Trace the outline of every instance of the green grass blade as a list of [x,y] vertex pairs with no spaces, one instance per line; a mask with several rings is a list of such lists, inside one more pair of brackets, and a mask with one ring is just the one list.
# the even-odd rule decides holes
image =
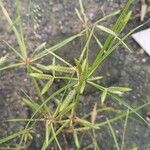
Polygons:
[[[117,116],[111,119],[109,119],[110,123],[112,123],[122,119],[127,116],[125,115],[127,114],[126,111]],[[129,114],[135,113],[133,112],[136,111],[136,112],[150,105],[150,102],[149,102],[147,103],[146,103],[142,105],[141,105],[138,107],[133,110],[135,111],[130,110]],[[107,125],[108,124],[107,121],[105,121],[97,125],[100,127],[103,127]]]
[[57,136],[53,127],[53,124],[51,124],[52,134],[54,135],[52,135],[54,138],[58,146],[59,150],[63,150],[62,149],[59,142],[57,138]]
[[88,127],[92,129],[99,129],[99,128],[98,124],[93,124],[88,121],[84,119],[76,118],[76,120],[78,123],[79,124],[85,127]]
[[[43,103],[45,100],[42,94],[41,95],[41,91],[38,83],[35,78],[32,78],[32,82],[35,90],[41,101]],[[45,104],[44,103],[44,108],[50,116],[51,110],[49,107],[50,106],[48,106]],[[35,111],[39,112],[40,111],[39,108]],[[39,107],[40,107],[40,106],[39,105]]]
[[[108,96],[109,95],[115,100],[116,100],[123,105],[132,111],[140,118],[149,126],[150,126],[150,124],[138,113],[133,109],[135,108],[132,108],[128,103],[127,104],[123,98],[121,98],[115,94],[108,92]],[[89,84],[102,91],[104,91],[105,88],[95,83],[91,82],[88,81]]]
[[11,64],[7,66],[0,68],[0,71],[13,68],[19,67],[24,65],[24,63],[14,63],[16,64]]
[[0,66],[4,64],[6,62],[8,55],[8,54],[0,58]]
[[35,52],[33,52],[31,57],[32,59],[35,55],[37,53],[42,50],[43,50],[44,47],[45,49],[46,42],[45,42],[41,44],[33,51]]
[[125,134],[127,126],[127,124],[129,116],[129,110],[128,108],[127,112],[124,125],[123,134],[122,139],[121,150],[125,149],[124,148],[125,138]]
[[62,112],[65,108],[66,110],[66,106],[67,108],[70,102],[71,104],[71,102],[74,97],[76,93],[76,92],[77,91],[74,90],[70,91],[68,95],[66,97],[61,104],[58,112]]
[[50,79],[46,84],[42,90],[41,93],[41,95],[44,95],[49,89],[53,83],[54,79],[55,78],[50,78]]
[[[56,136],[68,125],[69,121],[67,121],[56,131],[55,132],[55,136]],[[52,143],[52,142],[55,138],[53,135],[48,142],[48,145],[51,143]],[[41,149],[42,150],[47,150],[47,147],[49,146],[44,145],[43,145]]]
[[[125,48],[126,48],[131,52],[132,52],[129,47],[128,47],[126,43],[125,44],[123,40],[119,38],[117,34],[111,30],[103,26],[99,25],[97,27],[101,30],[105,32],[110,34],[111,35],[112,35],[122,43],[122,46],[123,44]],[[115,39],[114,38],[114,40],[115,40]]]
[[[86,51],[88,51],[89,44],[93,34],[94,30],[94,29],[93,27],[88,37],[85,45],[81,53],[81,54],[79,59],[80,63],[83,58]],[[87,57],[86,59],[88,59]]]
[[[63,118],[64,116],[67,116],[67,113],[70,112],[75,106],[76,103],[75,102],[73,102],[67,106],[67,107],[64,109],[60,113],[57,112],[59,111],[59,108],[58,108],[58,110],[56,110],[56,112],[55,112],[55,117],[57,115],[57,118]],[[60,107],[59,105],[58,107]],[[58,114],[57,113],[58,113]]]
[[[68,84],[65,86],[59,89],[51,95],[44,101],[43,102],[40,106],[33,114],[30,119],[33,119],[39,111],[41,111],[42,108],[51,100],[56,96],[60,94],[64,91],[68,89],[69,88],[73,87],[75,84],[76,83],[71,83],[69,84]],[[31,121],[30,120],[26,126],[26,128],[28,128]]]
[[[125,35],[122,39],[120,39],[122,40],[117,43],[112,47],[110,47],[108,51],[106,52],[108,53],[104,53],[106,54],[102,56],[99,60],[99,64],[101,64],[106,58],[107,57],[116,49],[118,48],[118,47],[121,43],[121,41],[123,41],[128,37],[134,32],[146,24],[149,23],[150,19],[149,20],[135,28]],[[93,72],[89,73],[92,74],[92,73]],[[103,53],[103,52],[102,51],[102,53]],[[92,67],[91,68],[92,70]],[[89,70],[89,72],[90,72],[90,71]]]
[[123,105],[132,111],[141,119],[150,127],[150,123],[145,120],[139,113],[134,110],[134,108],[132,108],[128,103],[127,104],[123,98],[121,98],[118,96],[114,94],[110,94],[111,97],[115,100],[116,100]]
[[82,0],[79,0],[80,12],[81,10],[82,15],[84,15],[85,14],[83,4]]
[[104,21],[109,18],[117,15],[121,13],[120,12],[122,11],[118,10],[112,13],[107,15],[95,22],[95,25],[99,24],[100,22]]
[[80,147],[80,145],[78,137],[76,130],[73,130],[73,135],[75,143],[75,144],[78,150]]
[[95,76],[97,77],[92,77],[87,80],[89,81],[93,81],[100,80],[104,77],[102,76]]
[[53,78],[57,79],[68,80],[72,81],[70,80],[74,81],[78,81],[78,78],[74,78],[66,76],[56,76]]
[[124,92],[128,92],[132,90],[132,89],[124,87],[110,87],[109,86],[108,91],[115,94],[120,94]]
[[30,66],[30,69],[34,72],[40,73],[43,74],[43,72],[39,69],[33,66]]
[[45,138],[44,145],[45,143],[47,147],[49,144],[48,143],[51,131],[50,122],[48,121],[46,121],[45,126]]
[[22,55],[13,47],[6,41],[4,39],[3,41],[11,50],[15,52],[15,54],[23,60],[24,59]]
[[[128,0],[127,4],[126,5],[120,15],[115,24],[116,25],[114,25],[112,30],[116,33],[119,34],[123,29],[125,27],[124,20],[125,19],[127,14],[128,14],[128,11],[130,6],[133,1],[134,0]],[[105,45],[109,45],[108,44],[113,38],[110,34],[106,42],[107,44]]]
[[103,105],[106,99],[107,94],[108,90],[107,88],[102,92],[101,97],[101,101],[102,105]]
[[[104,56],[106,55],[107,57],[109,53],[107,51],[112,47],[115,42],[115,38],[114,35],[110,34],[106,40],[103,46],[103,49],[99,51],[99,52],[96,57],[89,71],[89,74],[90,76],[101,63],[104,60],[102,59],[101,61],[101,56],[102,58],[104,54]],[[116,22],[112,30],[115,34],[116,32],[116,35],[119,35],[122,30],[123,30],[129,19],[131,15],[131,12],[128,12],[129,6],[131,5],[132,1],[133,0],[128,0],[128,2],[125,7],[120,16]],[[123,41],[122,39],[121,41]]]
[[16,16],[18,17],[13,21],[13,25],[9,27],[11,28],[8,29],[8,31],[11,31],[13,26],[17,25],[20,20],[20,16]]
[[0,150],[19,150],[17,149],[22,150],[26,149],[26,147],[24,146],[21,147],[8,147],[10,148],[6,147],[0,147]]
[[67,65],[71,67],[74,67],[72,65],[62,58],[54,53],[55,52],[49,51],[47,52],[49,53],[59,60],[66,64]]
[[12,122],[25,122],[32,121],[33,122],[38,121],[42,121],[42,122],[46,120],[42,119],[30,119],[22,118],[19,118],[15,119],[9,119],[5,121]]
[[28,105],[31,109],[36,110],[39,108],[39,105],[33,101],[30,100],[25,98],[22,98],[23,102]]
[[25,48],[23,45],[24,45],[20,35],[18,31],[14,25],[14,24],[9,15],[7,11],[3,5],[3,4],[0,0],[0,6],[4,15],[6,18],[9,24],[12,28],[14,32],[17,39],[18,45],[19,43],[20,50],[22,54],[23,57],[26,57],[27,56]]
[[55,45],[50,48],[46,49],[43,51],[34,56],[31,60],[31,61],[35,61],[47,55],[49,51],[50,52],[53,52],[59,49],[72,41],[78,37],[82,36],[85,31],[84,30],[82,31],[78,34],[72,36],[66,39]]
[[83,24],[84,22],[78,9],[75,8],[75,11],[79,19]]
[[94,33],[93,32],[93,36],[101,50],[103,47],[103,46],[99,39],[98,39]]
[[30,73],[29,75],[34,78],[41,79],[49,80],[53,78],[52,76],[48,74],[38,73]]
[[107,118],[107,122],[112,135],[115,143],[116,147],[117,150],[120,150],[119,145],[117,141],[117,139],[114,131],[111,125],[109,120]]
[[27,132],[27,130],[22,130],[18,132],[8,136],[5,138],[1,138],[0,140],[0,144],[2,144],[15,138],[18,137]]
[[50,71],[50,70],[54,71],[67,73],[71,73],[71,74],[75,72],[76,68],[74,67],[66,67],[58,65],[51,65],[47,66],[39,64],[37,64],[37,67],[43,70]]

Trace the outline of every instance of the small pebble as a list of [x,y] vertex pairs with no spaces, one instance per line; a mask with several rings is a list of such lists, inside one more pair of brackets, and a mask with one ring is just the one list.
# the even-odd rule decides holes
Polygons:
[[40,134],[36,134],[37,138],[40,138],[42,136]]
[[146,61],[145,57],[144,59],[143,57],[142,62],[145,63]]
[[24,78],[24,82],[27,82],[27,78]]

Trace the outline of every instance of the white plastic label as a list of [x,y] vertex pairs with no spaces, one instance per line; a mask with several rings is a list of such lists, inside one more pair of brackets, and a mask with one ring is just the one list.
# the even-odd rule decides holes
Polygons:
[[139,44],[149,55],[150,57],[150,28],[146,29],[142,31],[136,33],[131,36],[139,43]]

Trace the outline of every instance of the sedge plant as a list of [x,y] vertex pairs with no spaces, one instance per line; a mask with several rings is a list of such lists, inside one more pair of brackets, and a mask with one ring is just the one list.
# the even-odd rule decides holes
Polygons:
[[[134,109],[118,94],[131,91],[131,89],[126,87],[105,87],[97,83],[97,81],[101,80],[103,76],[94,76],[95,71],[102,65],[109,55],[121,45],[122,45],[131,52],[130,49],[124,41],[131,33],[135,31],[138,27],[122,37],[120,37],[120,33],[122,32],[129,20],[132,13],[129,9],[133,0],[129,0],[123,10],[115,12],[97,21],[93,25],[89,24],[83,5],[82,0],[79,0],[79,9],[75,9],[77,15],[83,25],[83,30],[79,33],[68,38],[49,48],[46,48],[46,43],[40,44],[32,53],[28,51],[27,39],[24,33],[21,21],[21,16],[18,15],[17,19],[14,22],[1,1],[0,4],[1,9],[11,29],[14,33],[19,48],[15,48],[6,41],[2,40],[14,54],[16,56],[15,60],[11,61],[9,65],[8,61],[10,56],[8,54],[0,58],[0,72],[7,69],[16,68],[26,68],[25,74],[30,77],[33,82],[33,86],[40,100],[36,101],[23,91],[24,95],[21,100],[33,111],[31,118],[17,118],[6,120],[12,123],[15,122],[25,122],[26,124],[23,130],[17,132],[11,135],[9,135],[0,139],[0,146],[18,137],[19,141],[15,147],[9,147],[12,149],[27,149],[29,145],[29,141],[31,141],[36,133],[36,125],[39,124],[44,128],[43,132],[44,132],[43,140],[41,146],[41,150],[45,150],[54,145],[60,150],[64,148],[60,139],[68,134],[71,135],[74,142],[74,147],[81,150],[82,144],[82,139],[79,135],[85,132],[89,133],[91,137],[91,144],[84,148],[85,149],[91,148],[96,150],[100,150],[100,144],[98,143],[96,133],[98,129],[99,133],[101,127],[108,127],[117,150],[122,150],[124,146],[124,137],[128,119],[131,113],[135,114],[149,126],[150,125],[137,111],[149,105],[150,103],[147,103]],[[85,91],[88,84],[100,92],[100,102],[103,107],[99,107],[97,102],[95,104],[93,110],[85,116],[79,117],[77,110],[80,101],[80,97]],[[74,64],[70,63],[61,57],[56,52],[57,50],[66,45],[77,38],[81,38],[83,37],[86,39],[79,58],[74,60]],[[112,124],[117,121],[122,119],[125,118],[124,132],[122,140],[122,143],[119,143],[115,134]],[[90,42],[94,39],[99,47],[99,50],[92,64],[89,63],[89,56],[92,51],[90,51]],[[126,107],[127,111],[120,111],[113,109],[115,108],[105,106],[106,101],[109,97],[114,101]],[[105,118],[102,123],[97,121],[97,115],[104,111],[116,112],[116,116],[112,118]],[[112,29],[101,25],[101,22],[116,15],[120,15],[117,20]],[[106,32],[108,36],[103,44],[96,35],[95,32]],[[63,85],[58,89],[52,92],[50,92],[55,80],[62,80]],[[52,59],[52,63],[48,65],[40,62],[40,60],[50,55]],[[50,106],[55,103],[55,108]],[[61,61],[61,65],[57,63]],[[0,148],[5,149],[5,146]]]

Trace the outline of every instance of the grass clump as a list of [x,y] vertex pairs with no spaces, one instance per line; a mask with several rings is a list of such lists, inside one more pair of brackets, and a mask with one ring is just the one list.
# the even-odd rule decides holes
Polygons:
[[[123,137],[123,142],[119,144],[112,125],[112,123],[125,117],[125,125],[126,126],[130,113],[134,113],[138,116],[149,126],[150,125],[137,111],[150,104],[150,103],[145,104],[137,108],[132,108],[124,99],[119,96],[120,93],[128,92],[132,89],[125,87],[105,87],[97,83],[96,81],[101,80],[102,76],[94,76],[94,73],[97,69],[107,58],[111,53],[121,45],[131,51],[130,49],[124,41],[132,32],[122,37],[119,36],[122,31],[130,19],[131,11],[128,10],[133,0],[129,0],[122,11],[118,11],[99,20],[92,25],[88,25],[88,20],[85,13],[83,5],[81,0],[79,0],[80,8],[75,10],[85,29],[79,33],[68,38],[49,48],[45,47],[46,43],[45,42],[40,45],[29,55],[27,44],[21,23],[17,26],[14,20],[13,22],[1,1],[0,4],[1,9],[4,15],[15,35],[19,47],[17,50],[6,41],[2,41],[16,54],[16,59],[10,64],[5,65],[5,61],[9,60],[9,55],[0,58],[0,71],[12,68],[19,67],[26,68],[26,73],[32,80],[33,86],[40,100],[37,102],[24,92],[23,102],[33,111],[31,118],[21,118],[6,120],[10,122],[25,122],[27,123],[24,129],[13,134],[0,139],[0,144],[3,144],[15,138],[19,138],[19,142],[14,149],[27,149],[29,141],[33,140],[33,136],[36,132],[35,128],[37,124],[41,124],[44,128],[44,133],[41,150],[45,150],[54,145],[60,150],[64,148],[60,139],[67,134],[71,135],[74,140],[74,147],[81,150],[82,142],[80,135],[84,132],[88,132],[91,137],[91,144],[86,147],[85,149],[91,148],[96,150],[100,149],[97,139],[96,131],[103,127],[107,126],[111,133],[115,145],[118,150],[123,149],[124,141],[124,134]],[[94,106],[93,111],[85,116],[78,116],[77,110],[80,101],[80,97],[84,92],[88,84],[92,88],[96,88],[101,94],[100,100],[103,107],[99,109],[97,102]],[[55,53],[59,49],[77,38],[80,38],[85,36],[86,41],[79,58],[74,60],[74,65],[68,62]],[[99,112],[106,111],[116,111],[112,108],[106,107],[105,104],[108,97],[109,97],[123,105],[127,108],[127,111],[122,111],[113,118],[107,118],[102,122],[97,122],[97,116]],[[89,46],[92,38],[96,41],[99,46],[99,51],[91,65],[89,61],[90,50]],[[119,13],[119,17],[114,25],[112,29],[98,24],[101,23],[100,22]],[[49,93],[50,89],[54,84],[54,81],[59,79],[64,81],[62,87],[61,87],[52,93]],[[102,32],[106,32],[108,35],[103,45],[101,42],[95,34],[94,35],[95,30]],[[46,65],[40,62],[40,60],[49,55],[53,57],[52,64]],[[50,107],[52,103],[56,104],[54,108]],[[57,64],[58,59],[62,64]],[[21,20],[21,16],[18,16],[19,20]],[[92,119],[88,119],[90,115]],[[124,128],[125,133],[125,127]]]

